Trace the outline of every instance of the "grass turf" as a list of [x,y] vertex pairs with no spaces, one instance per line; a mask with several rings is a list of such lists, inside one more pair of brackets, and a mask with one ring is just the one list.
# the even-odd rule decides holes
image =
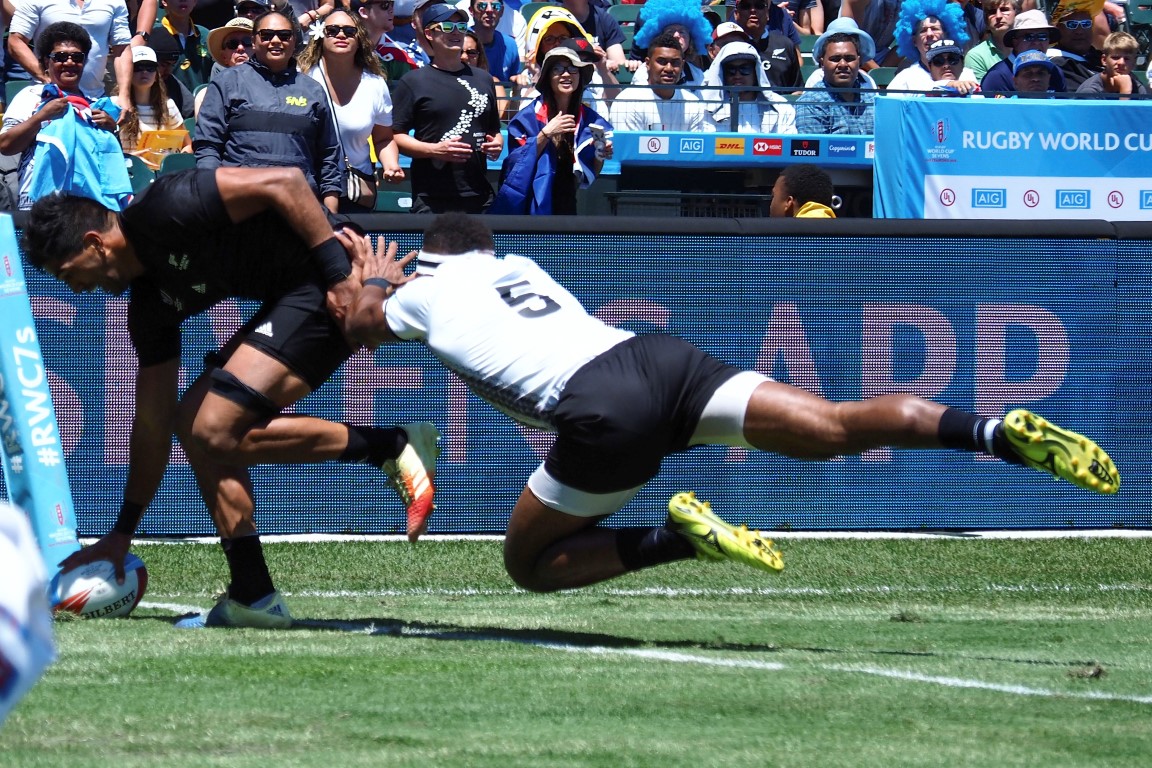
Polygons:
[[[266,544],[271,568],[301,625],[289,631],[172,629],[173,610],[141,607],[129,620],[57,622],[61,658],[0,730],[0,765],[5,766],[715,766],[937,766],[952,763],[994,766],[1146,766],[1152,713],[1152,657],[1147,654],[1152,588],[1146,576],[1152,540],[783,540],[787,569],[778,577],[726,564],[677,563],[578,591],[543,596],[519,592],[502,572],[498,542]],[[148,603],[207,607],[226,570],[216,546],[186,545],[137,547],[150,572]]]

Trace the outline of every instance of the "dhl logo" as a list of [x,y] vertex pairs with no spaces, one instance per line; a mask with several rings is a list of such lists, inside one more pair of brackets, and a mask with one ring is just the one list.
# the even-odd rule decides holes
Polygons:
[[745,139],[716,139],[714,150],[716,155],[743,155],[745,152]]

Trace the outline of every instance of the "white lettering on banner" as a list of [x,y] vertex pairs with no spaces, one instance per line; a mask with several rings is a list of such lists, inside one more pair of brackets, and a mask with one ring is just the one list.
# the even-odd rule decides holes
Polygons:
[[1077,151],[1113,151],[1119,149],[1121,142],[1120,136],[1114,133],[1105,133],[1103,134],[1083,132],[1079,133],[1040,133],[1040,144],[1042,149],[1050,150]]
[[1038,138],[1039,149],[1054,151],[1082,152],[1086,151],[1107,152],[1120,150],[1147,152],[1152,150],[1152,134],[1129,133],[1122,135],[1111,132],[1098,133],[1088,132],[1054,132],[1040,133],[1012,131],[962,131],[962,148],[967,149],[1019,151],[1030,149],[1033,138]]
[[1004,131],[962,131],[962,148],[968,149],[1028,150],[1034,134],[1030,132]]

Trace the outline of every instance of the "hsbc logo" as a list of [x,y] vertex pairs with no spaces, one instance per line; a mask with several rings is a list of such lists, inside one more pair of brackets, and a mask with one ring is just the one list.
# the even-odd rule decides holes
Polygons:
[[783,140],[775,138],[757,138],[753,140],[753,155],[762,156],[782,156],[783,152]]
[[704,140],[701,138],[694,138],[682,137],[680,140],[680,147],[679,152],[682,154],[703,154],[705,150],[704,147]]
[[794,157],[818,157],[820,154],[820,141],[811,139],[790,140],[790,154]]

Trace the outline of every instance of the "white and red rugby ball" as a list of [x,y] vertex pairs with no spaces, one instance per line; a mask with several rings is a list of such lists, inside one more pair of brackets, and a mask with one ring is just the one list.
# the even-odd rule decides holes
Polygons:
[[113,563],[106,560],[98,560],[57,575],[53,578],[50,588],[50,595],[55,611],[69,612],[88,618],[108,618],[128,616],[139,603],[146,591],[148,576],[146,568],[142,560],[131,553],[125,557],[125,579],[123,584],[117,584]]

